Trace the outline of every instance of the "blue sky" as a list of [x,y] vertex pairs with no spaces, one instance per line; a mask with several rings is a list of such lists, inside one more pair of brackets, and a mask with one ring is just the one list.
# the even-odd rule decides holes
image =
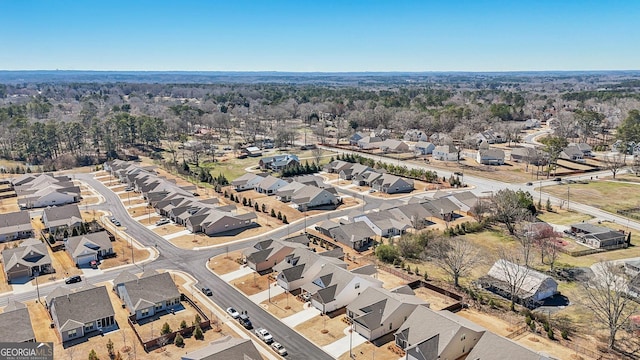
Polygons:
[[0,5],[0,69],[131,70],[286,71],[509,71],[532,70],[624,70],[640,68],[640,27],[638,23],[640,0],[572,0],[414,1],[406,0],[320,1],[294,0],[126,1],[1,0]]

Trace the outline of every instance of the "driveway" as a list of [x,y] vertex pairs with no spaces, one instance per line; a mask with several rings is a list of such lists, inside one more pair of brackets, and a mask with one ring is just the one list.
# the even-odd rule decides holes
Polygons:
[[268,289],[259,293],[249,296],[249,299],[256,303],[257,304],[259,304],[269,299],[269,297],[274,297],[283,293],[284,293],[284,289],[276,284],[277,283],[274,283],[270,285],[270,289]]
[[304,305],[309,307],[306,309],[282,319],[281,321],[290,327],[293,328],[300,324],[320,315],[322,313],[308,303]]
[[348,336],[343,337],[340,339],[326,346],[322,347],[323,350],[333,357],[336,358],[349,351],[351,345],[352,349],[368,341],[362,336],[354,331],[349,334],[349,327],[345,327],[344,333]]
[[182,236],[192,234],[192,232],[188,230],[181,230],[179,232],[162,236],[165,240],[169,240]]
[[254,271],[246,265],[245,267],[243,267],[238,270],[222,275],[219,276],[222,280],[228,283],[229,283],[234,280],[250,274]]

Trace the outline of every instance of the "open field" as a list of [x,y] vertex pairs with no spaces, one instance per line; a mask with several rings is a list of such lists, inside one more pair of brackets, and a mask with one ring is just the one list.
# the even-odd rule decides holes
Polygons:
[[223,275],[239,269],[241,265],[235,260],[242,257],[242,249],[237,251],[231,252],[227,255],[228,254],[222,254],[215,257],[211,259],[208,263],[208,267],[214,271],[217,275]]
[[570,211],[558,209],[551,212],[545,211],[535,216],[542,221],[547,222],[552,224],[563,225],[568,225],[590,220],[594,217],[574,211]]
[[[295,327],[294,329],[306,337],[319,346],[324,346],[334,342],[335,341],[345,336],[344,329],[350,326],[341,319],[345,316],[343,315],[339,315],[332,318],[326,315],[319,315]],[[322,332],[326,329],[326,333]]]
[[640,185],[609,181],[595,181],[587,184],[556,185],[543,187],[543,192],[551,194],[561,199],[567,199],[568,194],[570,200],[587,205],[594,206],[609,212],[616,213],[617,210],[624,210],[630,208],[640,206]]

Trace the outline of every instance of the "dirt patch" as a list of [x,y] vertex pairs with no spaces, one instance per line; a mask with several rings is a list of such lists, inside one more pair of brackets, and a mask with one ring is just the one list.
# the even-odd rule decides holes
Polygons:
[[[195,247],[199,247],[223,244],[243,238],[250,238],[264,233],[274,229],[273,224],[266,226],[265,225],[246,229],[242,231],[237,235],[221,236],[208,236],[199,232],[195,236],[191,234],[184,235],[168,240],[178,247],[185,249],[191,249]],[[166,235],[166,233],[160,233],[160,235]]]
[[153,229],[153,231],[161,236],[173,234],[179,232],[186,229],[184,227],[170,223]]
[[219,275],[223,275],[240,269],[240,263],[236,260],[242,258],[242,250],[239,250],[225,254],[219,255],[211,259],[208,263],[208,267],[212,270]]
[[140,223],[146,226],[150,225],[154,225],[158,220],[162,219],[162,216],[157,215],[155,212],[150,211],[146,211],[143,213],[139,213],[139,211],[133,210],[133,212],[131,215],[135,217],[140,216],[146,215],[148,216],[143,219],[139,220]]
[[13,290],[11,285],[7,282],[6,275],[4,270],[4,266],[1,262],[0,265],[0,293],[8,292]]
[[268,282],[274,282],[267,279],[269,275],[260,275],[255,272],[234,280],[233,281],[233,285],[246,295],[249,296],[256,294],[265,290],[267,290]]
[[272,297],[270,303],[268,300],[261,303],[262,307],[276,317],[281,319],[297,313],[303,310],[305,303],[300,300],[296,297],[286,292]]
[[[53,252],[49,248],[49,252],[52,260],[52,265],[55,270],[55,272],[51,274],[45,274],[38,277],[38,281],[40,285],[47,282],[53,281],[71,276],[77,275],[81,275],[82,271],[78,268],[76,266],[72,259],[66,251],[61,250]],[[35,285],[35,281],[33,279],[31,283]]]
[[[361,359],[366,360],[370,359],[385,360],[398,360],[401,356],[389,349],[389,345],[393,344],[393,340],[387,343],[380,346],[379,347],[369,342],[366,342],[352,349],[353,359]],[[347,351],[338,358],[340,360],[349,360],[349,351]]]
[[387,272],[379,269],[377,274],[377,278],[383,282],[383,287],[386,289],[392,289],[404,285],[406,285],[409,281],[406,280],[394,275]]
[[464,309],[456,313],[456,314],[481,326],[486,328],[491,331],[502,336],[506,336],[508,335],[518,328],[522,324],[512,324],[504,320],[488,314],[480,312],[474,309]]
[[447,307],[453,304],[458,301],[451,298],[429,289],[421,287],[414,290],[416,296],[426,301],[430,304],[430,308],[437,311]]
[[9,198],[0,200],[0,213],[8,213],[20,211],[20,209],[17,203],[17,198],[13,197],[15,198]]
[[[349,327],[349,323],[343,322],[344,315],[338,316],[331,318],[325,315],[326,316],[317,316],[295,327],[294,329],[309,339],[318,346],[324,346],[334,342],[337,340],[346,336],[344,332],[345,328]],[[322,331],[326,329],[326,333]]]
[[132,263],[132,259],[138,262],[142,261],[148,258],[149,254],[149,251],[145,249],[139,249],[135,246],[131,247],[129,242],[120,237],[116,237],[116,240],[112,242],[113,249],[116,254],[116,257],[106,259],[101,262],[100,268],[104,270],[105,269]]

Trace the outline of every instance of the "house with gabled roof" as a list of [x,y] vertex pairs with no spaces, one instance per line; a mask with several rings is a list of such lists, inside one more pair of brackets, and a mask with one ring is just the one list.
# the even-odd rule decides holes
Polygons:
[[268,176],[264,173],[247,173],[232,181],[231,184],[237,192],[242,191],[254,189],[257,184]]
[[417,306],[395,333],[395,344],[406,352],[408,359],[423,359],[421,354],[427,349],[437,349],[437,357],[430,359],[455,359],[462,358],[471,351],[487,330],[462,317],[445,310],[441,311],[435,311],[423,306]]
[[505,155],[504,150],[488,148],[490,149],[480,149],[477,153],[476,160],[479,164],[486,165],[504,165]]
[[480,143],[493,144],[505,143],[507,141],[506,140],[502,134],[493,130],[489,129],[478,133],[476,135],[477,143],[480,144]]
[[285,257],[293,252],[296,248],[307,248],[307,246],[299,243],[273,239],[269,239],[267,240],[259,241],[252,247],[248,248],[243,251],[243,257],[248,267],[257,272],[262,272],[270,269],[274,266],[283,261]]
[[263,179],[255,185],[255,190],[259,193],[270,195],[275,195],[277,190],[289,184],[284,180],[270,175]]
[[31,238],[24,241],[17,247],[13,248],[7,248],[2,251],[2,256],[5,274],[8,283],[15,279],[30,277],[42,273],[48,273],[53,270],[51,258],[49,254],[47,245],[39,240]]
[[503,259],[498,259],[491,268],[486,276],[479,279],[479,283],[484,287],[506,298],[511,298],[511,283],[513,278],[521,278],[516,295],[518,302],[527,307],[533,307],[537,304],[539,304],[545,299],[558,294],[557,286],[557,282],[551,277],[535,270],[527,268],[522,265],[516,264]]
[[569,145],[563,149],[559,155],[559,158],[574,161],[580,161],[578,162],[584,161],[584,154],[577,146],[573,145]]
[[371,182],[371,187],[376,190],[382,192],[389,194],[404,193],[408,193],[414,190],[414,184],[413,180],[400,177],[395,175],[387,174],[383,174]]
[[217,360],[221,359],[228,360],[263,360],[262,356],[254,344],[250,339],[238,338],[234,338],[227,336],[211,342],[210,344],[205,347],[199,349],[182,355],[181,360]]
[[83,220],[77,205],[63,205],[65,206],[53,207],[44,209],[42,217],[42,222],[50,234],[56,233],[56,231],[62,231],[67,230],[70,235],[75,227],[77,230],[83,222]]
[[500,336],[488,331],[485,331],[480,338],[480,339],[469,353],[466,358],[472,360],[500,360],[508,358],[510,359],[527,360],[552,360],[547,355],[539,354],[513,341]]
[[305,211],[322,206],[335,205],[339,204],[339,199],[331,192],[326,189],[323,189],[313,186],[304,185],[303,187],[295,191],[291,197],[291,201],[299,211]]
[[276,199],[283,202],[290,202],[292,197],[295,192],[303,188],[308,185],[295,181],[291,181],[286,185],[276,190]]
[[371,186],[374,181],[382,176],[382,174],[372,169],[368,169],[356,175],[351,178],[353,184],[360,186]]
[[63,342],[73,340],[87,336],[93,333],[97,334],[103,331],[115,328],[117,325],[115,321],[115,312],[110,300],[108,292],[105,286],[98,286],[89,285],[73,291],[68,288],[62,286],[57,288],[46,297],[47,306],[55,327],[59,333]]
[[609,250],[628,247],[627,236],[629,235],[622,231],[617,231],[609,228],[588,223],[577,223],[571,225],[571,231],[575,234],[578,241],[594,248],[601,249],[605,249]]
[[424,141],[420,141],[414,145],[414,149],[415,153],[422,155],[427,155],[432,154],[433,150],[435,149],[435,145],[433,143]]
[[410,129],[406,131],[405,132],[403,138],[406,141],[420,142],[421,141],[428,141],[429,138],[426,132],[416,129]]
[[22,211],[14,212],[10,213],[0,214],[0,242],[5,242],[22,239],[33,237],[34,230],[33,229],[29,212],[24,210]]
[[403,141],[394,139],[387,139],[383,141],[377,146],[384,152],[387,153],[399,153],[408,152],[410,149],[408,144]]
[[585,143],[571,143],[570,146],[575,146],[576,148],[582,152],[584,157],[588,157],[592,156],[592,148],[589,144]]
[[293,166],[300,165],[300,161],[297,155],[287,154],[280,154],[277,155],[266,157],[261,158],[259,162],[259,167],[262,169],[267,169],[275,171],[279,171],[287,167]]
[[73,184],[72,180],[67,176],[54,176],[51,174],[41,174],[37,175],[22,176],[13,180],[12,184],[16,193],[18,205],[23,209],[62,205],[79,201],[81,197],[81,192],[79,187]]
[[14,343],[35,342],[36,340],[35,334],[31,324],[30,314],[25,304],[13,301],[9,301],[8,305],[4,309],[2,313],[0,313],[0,338],[4,342]]
[[114,255],[113,245],[107,231],[102,231],[76,236],[72,236],[65,240],[65,249],[77,266],[81,267],[90,265],[93,261],[97,262],[102,259],[109,256]]
[[368,247],[372,244],[373,238],[376,235],[370,227],[365,222],[354,222],[351,223],[340,225],[328,229],[329,236],[336,241],[352,249],[359,251]]
[[350,145],[355,146],[357,146],[359,141],[365,137],[367,135],[361,132],[356,132],[356,133],[352,135],[349,139],[349,141]]
[[387,290],[383,288],[369,287],[362,292],[354,301],[347,305],[346,312],[347,317],[353,322],[355,331],[370,341],[377,339],[385,335],[396,331],[405,322],[415,309],[416,307],[421,306],[429,307],[429,304],[421,298],[417,297],[411,288],[405,285],[391,290]]
[[310,295],[310,299],[311,305],[325,314],[342,308],[353,302],[361,293],[369,287],[382,287],[382,281],[367,275],[363,275],[352,272],[344,268],[330,264],[323,265],[318,274],[311,278],[307,278],[309,281],[301,286],[302,292]]
[[432,152],[433,159],[443,161],[458,161],[460,151],[457,147],[451,144],[436,146]]
[[335,161],[331,162],[323,167],[323,171],[325,171],[331,173],[339,173],[342,169],[351,167],[352,163],[340,160],[333,160]]
[[328,264],[346,269],[347,265],[341,258],[345,257],[341,248],[337,247],[334,251],[329,251],[322,253],[318,253],[314,252],[309,249],[297,248],[290,254],[285,256],[284,260],[272,267],[278,274],[276,278],[277,284],[282,287],[285,291],[297,293],[305,283],[311,281],[309,279],[313,278]]
[[400,235],[413,226],[410,223],[396,218],[388,211],[381,211],[358,215],[353,218],[353,222],[364,222],[377,236],[386,237]]
[[254,226],[254,220],[258,217],[254,212],[250,212],[241,214],[234,214],[229,211],[225,211],[223,207],[219,208],[204,209],[194,214],[187,219],[185,223],[186,228],[193,233],[202,232],[209,236],[249,227]]
[[152,272],[145,272],[137,279],[124,282],[116,287],[115,290],[120,299],[124,302],[131,315],[134,315],[137,320],[149,317],[161,312],[170,310],[180,305],[180,300],[181,296],[169,272],[162,273]]
[[375,136],[366,136],[359,140],[358,139],[357,146],[361,149],[365,150],[378,149],[383,140],[382,139],[382,138]]
[[534,165],[546,165],[546,156],[540,151],[534,148],[526,147],[521,147],[519,148],[514,148],[511,150],[510,157],[512,161],[524,163],[528,163]]
[[374,169],[358,163],[354,163],[350,165],[352,166],[342,168],[339,172],[339,179],[346,180],[352,180],[356,176],[368,171],[375,171]]

